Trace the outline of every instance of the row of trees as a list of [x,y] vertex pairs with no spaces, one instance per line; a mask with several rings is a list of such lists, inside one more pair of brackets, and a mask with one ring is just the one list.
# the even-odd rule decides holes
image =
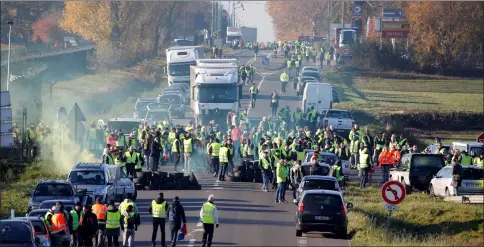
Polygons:
[[[410,24],[410,45],[413,51],[412,61],[421,67],[435,69],[444,73],[454,70],[459,70],[484,65],[484,2],[380,2],[368,1],[363,11],[366,16],[380,16],[382,8],[403,8]],[[315,34],[324,36],[328,35],[330,23],[341,23],[343,12],[345,17],[345,23],[351,23],[351,14],[352,2],[348,1],[343,5],[344,1],[324,2],[313,0],[307,1],[273,1],[267,2],[266,8],[273,21],[277,38],[285,40],[294,40],[299,34],[310,35]]]

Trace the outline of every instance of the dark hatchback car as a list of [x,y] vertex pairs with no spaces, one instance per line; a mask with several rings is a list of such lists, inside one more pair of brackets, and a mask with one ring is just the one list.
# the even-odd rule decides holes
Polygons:
[[29,247],[36,247],[41,246],[40,239],[35,237],[34,227],[29,220],[8,219],[10,220],[0,220],[0,247],[14,247],[18,246]]
[[340,187],[335,177],[328,176],[310,175],[308,176],[304,176],[297,190],[296,191],[296,198],[294,202],[295,203],[297,204],[301,195],[302,195],[304,191],[309,190],[327,190],[340,191]]
[[336,234],[339,238],[346,239],[347,237],[347,228],[348,224],[347,215],[347,209],[350,209],[354,206],[350,203],[345,205],[341,192],[329,190],[307,190],[302,193],[296,214],[296,237],[302,236],[303,233],[312,232],[331,232]]

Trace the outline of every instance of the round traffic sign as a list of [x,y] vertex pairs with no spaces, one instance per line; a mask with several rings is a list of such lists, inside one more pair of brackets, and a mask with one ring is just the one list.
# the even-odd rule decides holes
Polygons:
[[406,193],[405,186],[401,183],[397,181],[387,181],[382,187],[382,196],[385,202],[392,205],[396,205],[400,203],[405,199]]
[[360,6],[355,6],[353,10],[355,12],[353,13],[359,14],[361,11],[362,10]]

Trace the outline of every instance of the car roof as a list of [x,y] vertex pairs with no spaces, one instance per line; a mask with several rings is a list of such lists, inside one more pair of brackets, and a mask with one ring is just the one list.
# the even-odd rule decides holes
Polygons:
[[313,175],[308,175],[303,177],[303,180],[327,180],[336,181],[336,178],[334,177],[329,176]]
[[27,216],[25,217],[17,217],[13,218],[16,219],[28,221],[43,221],[41,217],[40,219],[40,216]]
[[8,219],[0,220],[0,222],[4,223],[17,222],[28,224],[30,224],[30,220],[26,219],[21,219],[15,218],[13,219]]
[[108,166],[107,164],[99,163],[77,163],[72,170],[104,170],[104,168]]
[[74,200],[64,199],[54,199],[52,200],[45,200],[40,204],[47,203],[45,202],[49,203],[53,202],[55,203],[59,201],[63,203],[74,204],[75,204],[75,201]]
[[[328,152],[319,152],[319,155],[326,155],[333,156],[337,156],[336,154]],[[315,151],[315,150],[310,150],[306,152],[307,154],[311,155],[316,152]]]
[[[318,163],[320,167],[321,166],[325,166],[329,168],[331,168],[331,166],[329,164],[321,162],[322,163]],[[300,165],[303,166],[310,166],[313,164],[310,162],[304,162]]]
[[64,180],[41,180],[40,179],[39,184],[70,184],[70,183]]
[[328,190],[316,189],[312,189],[314,190],[305,190],[304,193],[307,194],[325,194],[341,196],[342,198],[342,193],[338,191]]
[[329,109],[328,112],[331,111],[344,112],[351,112],[347,110],[335,109]]
[[46,212],[50,210],[48,209],[37,209],[30,211],[29,214],[32,213],[42,212]]
[[156,102],[156,98],[138,98],[137,102],[145,103],[146,102]]

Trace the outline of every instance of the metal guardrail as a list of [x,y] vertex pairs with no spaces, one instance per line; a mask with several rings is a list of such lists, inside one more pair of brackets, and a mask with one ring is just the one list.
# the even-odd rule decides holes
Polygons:
[[[36,58],[52,56],[68,53],[83,51],[92,49],[96,45],[91,41],[81,41],[77,42],[77,46],[73,47],[55,47],[50,44],[45,44],[32,46],[21,48],[12,49],[11,52],[10,62],[13,63],[25,60]],[[1,66],[7,65],[8,51],[9,50],[1,51]]]

